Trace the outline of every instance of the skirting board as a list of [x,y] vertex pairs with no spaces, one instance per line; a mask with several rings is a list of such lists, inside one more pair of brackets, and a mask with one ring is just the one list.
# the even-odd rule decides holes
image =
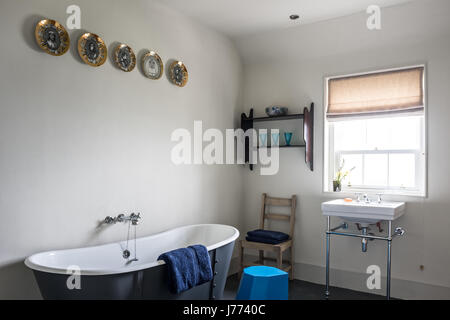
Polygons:
[[[391,278],[391,296],[395,298],[415,300],[450,300],[450,288],[400,279]],[[381,285],[381,289],[375,289],[371,290],[366,287],[366,282],[369,275],[355,272],[330,268],[330,285],[332,286],[381,295],[385,295],[386,278],[382,276]],[[294,278],[301,280],[319,284],[325,284],[325,267],[301,263],[296,263],[294,269]],[[239,272],[239,259],[236,257],[231,260],[229,271],[230,275]],[[257,256],[249,257],[253,260],[257,260]],[[334,294],[330,288],[330,295]]]

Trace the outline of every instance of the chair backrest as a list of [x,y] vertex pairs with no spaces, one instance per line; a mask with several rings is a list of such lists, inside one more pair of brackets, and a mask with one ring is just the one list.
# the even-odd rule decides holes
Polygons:
[[[295,217],[296,203],[296,196],[294,195],[290,198],[286,198],[270,197],[264,192],[262,196],[262,201],[260,223],[260,229],[264,229],[265,220],[275,220],[286,221],[290,223],[290,229],[289,234],[290,238],[293,238],[294,232]],[[286,214],[278,213],[267,212],[266,208],[271,206],[280,207],[290,207],[290,214]]]

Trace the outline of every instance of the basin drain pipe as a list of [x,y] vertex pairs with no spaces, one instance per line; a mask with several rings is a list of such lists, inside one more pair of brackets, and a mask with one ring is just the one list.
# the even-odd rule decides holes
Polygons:
[[[367,250],[368,238],[365,238],[365,237],[361,239],[362,248],[361,246],[361,248],[363,253],[367,252]],[[368,228],[366,227],[362,227],[362,235],[365,236],[368,234]]]

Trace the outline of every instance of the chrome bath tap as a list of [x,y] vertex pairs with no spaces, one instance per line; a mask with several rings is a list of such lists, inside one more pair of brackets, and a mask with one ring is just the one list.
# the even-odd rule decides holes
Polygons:
[[132,224],[133,225],[138,225],[141,218],[141,214],[140,213],[134,214],[136,213],[132,213],[128,216],[123,215],[125,214],[119,214],[118,216],[114,217],[108,216],[104,219],[103,223],[106,224],[114,224],[120,222],[126,222],[130,221]]
[[129,218],[133,226],[134,225],[138,225],[139,223],[140,218],[141,220],[140,213],[134,214],[136,213],[132,213]]

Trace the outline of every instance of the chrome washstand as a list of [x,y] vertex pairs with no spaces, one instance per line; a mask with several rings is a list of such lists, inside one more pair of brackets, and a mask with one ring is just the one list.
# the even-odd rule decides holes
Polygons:
[[[390,300],[391,278],[392,241],[395,237],[404,235],[405,231],[402,227],[398,227],[393,230],[392,222],[405,213],[405,202],[399,202],[382,201],[381,194],[377,194],[378,197],[376,201],[371,201],[368,195],[364,194],[361,200],[361,193],[355,195],[357,200],[347,199],[340,199],[324,202],[322,204],[322,211],[327,220],[326,239],[326,289],[325,296],[329,296],[330,249],[331,235],[352,237],[361,239],[362,252],[367,252],[367,245],[369,240],[381,240],[387,242],[387,256],[386,297]],[[379,233],[382,233],[381,224],[382,221],[387,221],[388,225],[387,234],[383,235],[375,235],[368,232],[371,225],[377,225]],[[361,233],[343,232],[347,229],[350,222],[355,223]],[[339,217],[345,222],[336,227],[331,227],[331,217]]]

